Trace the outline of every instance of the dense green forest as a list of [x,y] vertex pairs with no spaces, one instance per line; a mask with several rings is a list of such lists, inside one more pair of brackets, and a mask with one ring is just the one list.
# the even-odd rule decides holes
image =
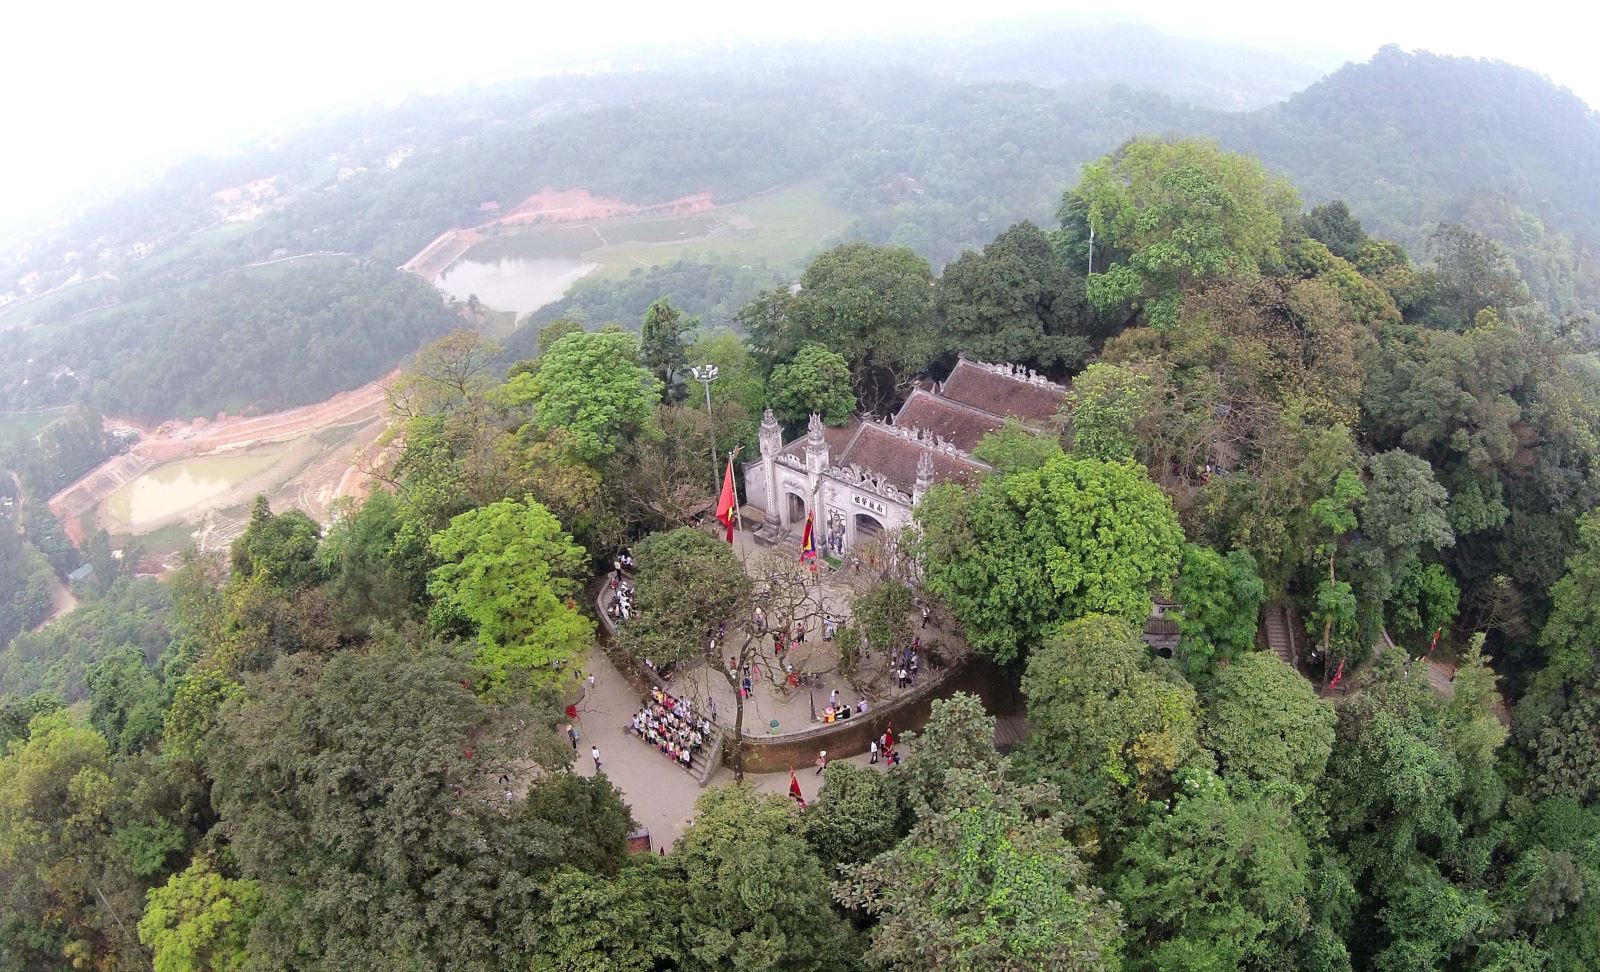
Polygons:
[[[1218,111],[1216,94],[1234,84],[1170,58],[1144,82],[1086,57],[1057,61],[1028,54],[1041,39],[1010,37],[992,48],[916,58],[882,49],[853,60],[794,51],[733,56],[704,71],[676,65],[627,74],[553,78],[407,103],[306,131],[259,153],[216,162],[198,160],[0,259],[0,281],[41,270],[43,288],[79,278],[79,284],[4,314],[0,327],[36,359],[30,374],[13,367],[0,383],[0,405],[84,400],[111,411],[143,409],[150,415],[271,406],[378,370],[416,347],[400,341],[374,347],[358,365],[338,342],[310,347],[304,382],[294,373],[225,394],[147,396],[111,374],[139,355],[192,346],[206,309],[187,306],[245,286],[230,270],[276,256],[337,250],[395,267],[446,228],[480,223],[485,201],[507,206],[544,187],[577,187],[646,204],[706,190],[725,203],[804,180],[820,179],[855,219],[849,238],[911,247],[939,268],[1019,220],[1051,218],[1058,186],[1074,181],[1083,164],[1142,132],[1207,135],[1258,156],[1314,203],[1340,197],[1363,223],[1422,258],[1440,225],[1462,225],[1501,244],[1535,296],[1559,317],[1590,314],[1600,299],[1600,274],[1592,255],[1600,208],[1589,174],[1600,151],[1600,123],[1580,100],[1531,72],[1505,64],[1384,49],[1368,63],[1349,65],[1280,103],[1244,112]],[[721,324],[758,273],[732,261],[656,267],[612,292],[581,284],[560,309],[592,321],[635,320],[660,293],[681,293],[690,312]],[[274,194],[255,221],[217,227],[212,192],[271,177]],[[321,286],[326,307],[371,293],[364,277],[300,274],[303,286]],[[177,371],[144,360],[175,382],[210,383],[200,362]],[[61,367],[96,376],[97,393],[48,374]],[[1266,72],[1236,79],[1253,90],[1282,91]],[[292,301],[295,327],[323,310]],[[229,339],[199,344],[232,354]],[[771,273],[793,276],[800,266],[773,266]],[[116,348],[115,366],[93,353]]]
[[[370,263],[339,260],[332,263],[290,263],[264,271],[241,270],[191,288],[179,299],[153,298],[114,309],[84,321],[19,333],[15,352],[0,363],[0,389],[17,405],[53,404],[63,383],[73,386],[72,394],[104,412],[148,420],[274,410],[317,401],[385,374],[402,356],[450,329],[457,320],[432,287],[415,277]],[[73,361],[73,374],[46,381],[58,361]]]
[[[1594,705],[1600,694],[1600,383],[1590,334],[1536,301],[1504,248],[1463,226],[1438,227],[1420,255],[1372,233],[1342,202],[1311,205],[1261,163],[1202,141],[1139,138],[1092,162],[1055,204],[1055,221],[1010,225],[942,270],[908,247],[843,243],[739,309],[740,333],[697,327],[680,306],[653,300],[637,329],[556,322],[505,372],[497,349],[458,331],[420,351],[395,389],[399,456],[386,484],[327,528],[259,501],[226,563],[196,557],[165,587],[113,578],[82,608],[0,655],[0,965],[117,969],[1058,969],[1583,970],[1600,964],[1600,782]],[[1012,753],[996,751],[994,720],[971,695],[941,699],[897,766],[830,764],[809,806],[738,784],[711,786],[669,854],[627,856],[631,809],[604,773],[577,775],[562,712],[597,630],[582,591],[624,543],[638,555],[638,613],[612,647],[621,658],[724,661],[708,630],[749,628],[756,588],[727,546],[695,525],[707,515],[706,438],[747,443],[764,406],[790,422],[892,408],[921,377],[944,375],[962,352],[1031,365],[1073,382],[1064,410],[1043,430],[1001,429],[978,448],[995,470],[976,484],[934,487],[898,547],[915,569],[873,560],[846,641],[885,654],[902,643],[916,596],[934,600],[1023,693],[1029,733]],[[1255,642],[1266,606],[1292,609],[1306,651],[1297,671]],[[1182,638],[1172,658],[1157,654],[1138,633],[1157,593],[1179,604]],[[709,410],[685,372],[706,362],[721,368]]]

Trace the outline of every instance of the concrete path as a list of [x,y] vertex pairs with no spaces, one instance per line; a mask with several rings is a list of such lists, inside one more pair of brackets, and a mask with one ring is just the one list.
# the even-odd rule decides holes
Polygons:
[[[692,817],[695,802],[704,790],[687,772],[626,730],[630,717],[641,705],[640,697],[599,649],[592,649],[585,658],[585,674],[594,674],[595,683],[577,704],[581,736],[574,771],[591,777],[596,771],[589,747],[599,747],[603,772],[621,790],[639,826],[649,829],[654,847],[670,847],[683,832]],[[788,793],[789,773],[766,774],[746,774],[746,780],[763,792]],[[814,765],[794,767],[806,799],[814,799],[822,783]],[[734,781],[731,771],[723,767],[715,772],[708,786],[725,785]],[[861,755],[848,761],[867,766],[868,757]]]

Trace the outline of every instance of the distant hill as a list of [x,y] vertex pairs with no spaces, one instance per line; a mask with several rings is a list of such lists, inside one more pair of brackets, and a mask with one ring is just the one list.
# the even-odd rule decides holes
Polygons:
[[[643,204],[706,191],[725,204],[803,181],[816,181],[854,220],[845,237],[911,246],[939,267],[1025,218],[1047,225],[1084,164],[1142,133],[1211,136],[1287,175],[1309,204],[1342,197],[1373,234],[1393,239],[1424,260],[1426,239],[1441,222],[1459,222],[1499,240],[1513,254],[1535,294],[1557,313],[1600,312],[1600,119],[1580,99],[1535,73],[1503,63],[1383,49],[1368,63],[1350,64],[1292,95],[1310,70],[1273,54],[1175,39],[1144,28],[1057,27],[960,42],[926,40],[841,46],[773,45],[673,62],[670,68],[524,81],[378,108],[296,134],[254,153],[222,160],[191,160],[152,184],[0,251],[0,343],[16,353],[0,363],[0,411],[88,398],[106,409],[140,409],[153,416],[304,401],[378,375],[441,326],[426,287],[394,295],[410,325],[351,356],[340,342],[316,341],[308,358],[261,382],[228,382],[241,348],[233,341],[194,342],[213,282],[249,264],[335,250],[383,267],[396,267],[443,230],[481,222],[484,204],[509,205],[545,187],[581,188]],[[709,321],[722,321],[758,276],[793,277],[801,267],[731,259],[646,267],[607,294],[594,282],[551,311],[635,322],[661,285]],[[304,289],[274,321],[289,332],[380,290],[373,275],[310,274],[291,264]],[[145,354],[157,355],[182,391],[144,389]],[[37,380],[52,373],[84,375],[83,383]]]
[[964,76],[976,80],[1026,81],[1077,93],[1119,85],[1151,91],[1194,106],[1229,111],[1245,111],[1275,104],[1320,79],[1331,65],[1318,66],[1264,50],[1177,37],[1143,25],[1125,24],[1093,27],[1051,27],[1023,30],[1012,28],[979,38],[979,43],[951,51],[951,66]]
[[1441,221],[1459,221],[1500,240],[1514,252],[1534,287],[1562,311],[1582,302],[1596,307],[1598,272],[1591,253],[1600,238],[1600,117],[1574,94],[1532,71],[1495,61],[1404,52],[1391,45],[1365,64],[1349,64],[1278,105],[1244,116],[1213,118],[1211,128],[1226,145],[1258,155],[1266,164],[1288,174],[1309,203],[1342,197],[1368,228],[1419,253],[1428,231]]

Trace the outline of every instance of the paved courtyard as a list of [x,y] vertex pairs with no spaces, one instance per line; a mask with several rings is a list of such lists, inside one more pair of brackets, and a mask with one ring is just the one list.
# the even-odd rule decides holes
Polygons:
[[[577,704],[581,737],[573,770],[588,777],[596,771],[589,747],[599,746],[603,771],[622,792],[640,826],[649,829],[655,847],[669,847],[682,834],[692,816],[694,805],[703,790],[697,780],[655,749],[626,730],[630,717],[641,706],[638,694],[600,649],[592,649],[584,659],[585,671],[595,676],[595,684]],[[763,792],[787,794],[789,785],[789,773],[747,774],[745,779]],[[807,800],[815,797],[822,783],[813,765],[794,767]],[[733,781],[732,771],[724,767],[714,773],[707,786],[724,785]],[[868,766],[865,755],[847,761]]]
[[[849,622],[851,597],[867,589],[876,578],[875,565],[845,560],[837,569],[821,563],[818,573],[801,572],[808,590],[804,641],[794,643],[792,630],[785,632],[782,661],[774,654],[771,633],[748,638],[740,626],[730,625],[726,635],[731,643],[719,651],[720,665],[695,661],[673,672],[668,680],[673,694],[693,700],[699,709],[709,710],[713,704],[720,724],[731,730],[735,717],[737,686],[727,678],[728,662],[748,641],[758,642],[750,672],[752,691],[746,702],[744,728],[748,735],[791,733],[807,729],[821,722],[835,691],[840,703],[855,706],[864,697],[870,708],[891,700],[904,691],[897,687],[886,656],[871,652],[848,678],[841,672],[837,642],[824,640],[825,617],[831,616],[840,627]],[[921,640],[919,681],[934,674],[930,649],[954,659],[965,652],[965,646],[936,611],[925,628],[915,608],[909,617],[912,633]],[[782,562],[788,550],[758,545],[747,532],[737,532],[735,550],[754,576],[768,557]],[[791,681],[785,667],[791,665],[797,677]],[[780,619],[768,616],[768,625],[775,627]],[[609,603],[610,591],[602,594],[602,605]]]

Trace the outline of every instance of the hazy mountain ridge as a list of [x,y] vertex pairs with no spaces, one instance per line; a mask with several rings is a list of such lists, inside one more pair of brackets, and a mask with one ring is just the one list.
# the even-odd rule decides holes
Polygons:
[[[1240,139],[1266,163],[1293,172],[1304,194],[1315,198],[1348,196],[1373,176],[1389,186],[1452,196],[1499,192],[1517,199],[1542,216],[1553,215],[1577,230],[1600,232],[1600,117],[1570,91],[1529,70],[1494,61],[1444,57],[1425,52],[1406,53],[1389,46],[1365,64],[1349,64],[1281,104],[1248,119],[1255,131]],[[1385,210],[1368,214],[1376,226],[1396,227],[1421,214],[1418,197],[1391,191],[1381,197]]]
[[[0,307],[0,331],[24,322],[75,325],[59,336],[30,336],[31,369],[0,362],[0,408],[55,403],[23,379],[62,365],[84,372],[84,318],[136,300],[154,300],[247,263],[305,252],[342,251],[395,266],[444,229],[481,222],[483,202],[508,205],[545,186],[580,186],[645,204],[703,190],[725,203],[800,180],[821,179],[834,200],[857,218],[849,237],[909,245],[940,265],[1024,218],[1047,224],[1082,164],[1141,132],[1212,136],[1231,148],[1256,154],[1299,187],[1307,204],[1342,197],[1370,229],[1423,257],[1426,238],[1442,222],[1462,222],[1506,244],[1537,295],[1560,314],[1600,309],[1600,272],[1590,254],[1600,226],[1600,122],[1576,96],[1532,72],[1502,63],[1384,49],[1368,63],[1347,65],[1279,104],[1244,114],[1193,106],[1172,95],[1086,79],[1109,63],[1158,61],[1129,51],[1206,48],[1136,29],[1043,33],[1016,46],[955,50],[923,42],[917,66],[887,46],[863,49],[860,64],[805,48],[749,51],[692,71],[549,78],[412,102],[308,129],[251,156],[184,163],[148,190],[129,194],[0,258],[0,295],[26,274],[42,270],[44,289],[80,276],[89,282],[28,306]],[[215,192],[259,179],[275,180],[260,218],[194,237],[218,218]],[[1200,77],[1214,94],[1226,64],[1209,73],[1179,64],[1147,72],[1149,84],[1175,90],[1183,77]],[[1060,37],[1126,37],[1128,46],[1081,44],[1108,55],[1048,57]],[[1284,66],[1264,54],[1259,65],[1234,65],[1255,86]],[[1013,79],[973,80],[990,69]],[[87,369],[89,383],[116,380]],[[148,258],[130,252],[149,242]]]

